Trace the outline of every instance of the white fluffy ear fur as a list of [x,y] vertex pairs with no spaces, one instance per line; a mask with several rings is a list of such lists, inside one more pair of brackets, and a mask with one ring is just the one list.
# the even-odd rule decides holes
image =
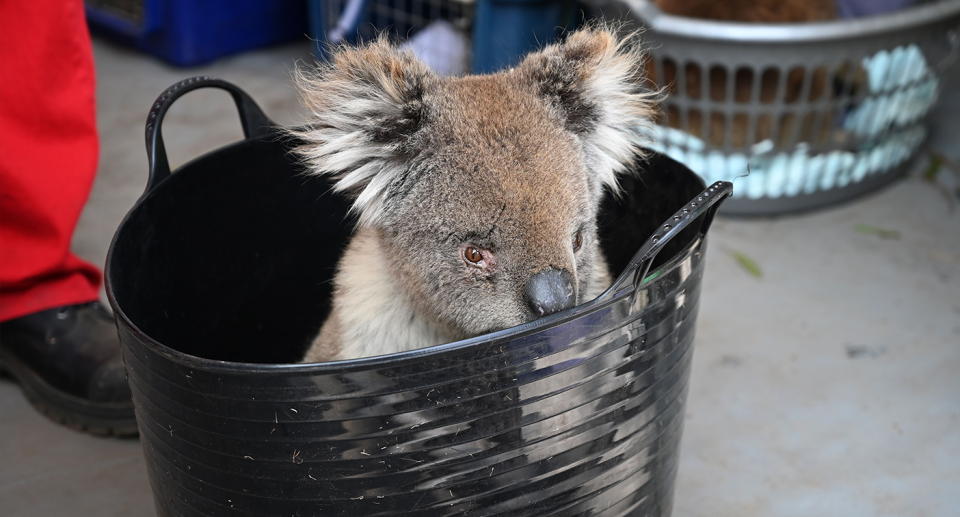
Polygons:
[[615,27],[601,25],[574,32],[562,43],[549,46],[527,57],[516,71],[534,86],[551,104],[568,129],[580,137],[593,170],[602,185],[618,191],[617,173],[627,169],[641,153],[641,146],[644,141],[642,128],[651,124],[659,94],[647,88],[644,74],[645,54],[640,45],[637,31],[619,38]]
[[413,152],[410,142],[421,124],[424,115],[422,97],[426,84],[436,78],[429,68],[410,53],[392,47],[384,37],[360,47],[342,47],[335,50],[330,60],[311,69],[296,71],[295,80],[305,106],[312,113],[309,126],[290,130],[291,134],[304,142],[295,150],[306,163],[310,173],[330,175],[336,178],[335,191],[352,191],[357,196],[352,210],[360,215],[360,224],[373,224],[383,213],[385,199],[394,183],[402,178],[405,166]]

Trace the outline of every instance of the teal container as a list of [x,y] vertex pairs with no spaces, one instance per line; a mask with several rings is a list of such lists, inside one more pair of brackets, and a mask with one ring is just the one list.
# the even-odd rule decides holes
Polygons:
[[474,73],[485,73],[494,72],[517,64],[524,55],[556,40],[565,29],[574,22],[575,4],[573,0],[476,0],[473,30],[473,55],[472,64]]

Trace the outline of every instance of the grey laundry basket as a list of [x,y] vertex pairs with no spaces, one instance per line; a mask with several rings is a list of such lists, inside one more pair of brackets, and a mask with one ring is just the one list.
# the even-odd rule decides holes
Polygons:
[[696,19],[667,15],[649,0],[625,0],[630,15],[643,27],[651,57],[648,72],[653,83],[668,86],[662,121],[652,130],[656,149],[685,164],[709,182],[740,177],[735,197],[724,204],[724,214],[772,214],[813,208],[844,200],[879,187],[898,177],[918,154],[926,135],[925,116],[936,101],[942,72],[956,60],[960,43],[960,0],[930,1],[893,14],[858,19],[798,24],[749,24]]

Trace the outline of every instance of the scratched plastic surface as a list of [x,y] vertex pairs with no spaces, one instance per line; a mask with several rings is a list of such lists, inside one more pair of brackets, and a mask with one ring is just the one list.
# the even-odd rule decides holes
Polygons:
[[[330,276],[352,228],[344,219],[347,202],[331,195],[323,179],[306,180],[281,143],[270,131],[206,155],[155,181],[118,230],[107,261],[108,295],[115,310],[157,509],[159,516],[335,515],[340,516],[532,516],[537,515],[670,516],[703,267],[704,240],[697,222],[673,238],[654,263],[648,281],[635,291],[631,283],[617,294],[523,326],[467,341],[392,356],[314,365],[294,364],[329,309]],[[604,247],[613,269],[622,270],[651,233],[705,187],[693,173],[670,159],[655,154],[643,166],[643,181],[625,180],[628,194],[621,200],[607,199],[602,222]]]

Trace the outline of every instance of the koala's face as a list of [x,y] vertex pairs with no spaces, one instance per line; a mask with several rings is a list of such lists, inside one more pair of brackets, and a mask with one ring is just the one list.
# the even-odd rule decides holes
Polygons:
[[516,87],[508,74],[449,80],[423,98],[430,106],[423,123],[427,126],[416,146],[431,150],[413,158],[409,170],[416,179],[382,221],[382,241],[388,251],[384,262],[422,313],[434,315],[449,332],[463,337],[511,327],[578,304],[591,281],[598,252],[596,214],[602,187],[587,166],[581,145],[535,94]]
[[312,76],[299,78],[305,101],[316,119],[310,128],[296,133],[306,143],[297,150],[315,173],[337,176],[336,190],[355,192],[360,224],[377,229],[383,251],[382,262],[421,315],[432,319],[451,336],[465,337],[514,326],[576,305],[594,281],[599,254],[596,221],[598,206],[605,188],[616,188],[616,174],[628,168],[637,154],[639,128],[650,116],[649,93],[640,86],[643,54],[607,30],[594,29],[571,34],[566,42],[530,55],[516,68],[494,75],[440,78],[412,56],[379,41],[361,48],[341,50]]

